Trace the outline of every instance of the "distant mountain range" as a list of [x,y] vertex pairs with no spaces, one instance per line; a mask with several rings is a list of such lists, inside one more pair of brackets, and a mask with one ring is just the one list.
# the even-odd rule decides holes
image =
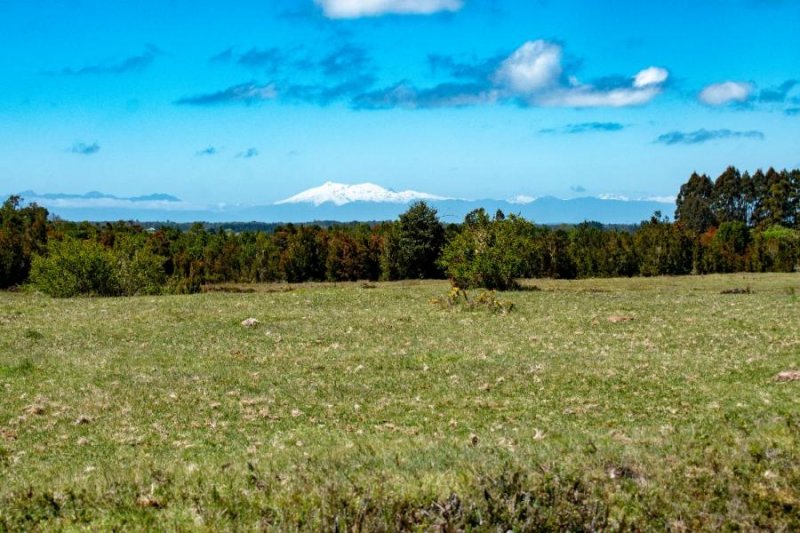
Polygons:
[[180,202],[180,199],[171,195],[159,193],[141,196],[127,197],[120,197],[95,191],[91,191],[84,194],[51,193],[39,194],[30,190],[26,190],[17,194],[28,201],[51,200],[116,200],[134,202],[152,202],[156,201],[167,202]]
[[588,220],[609,224],[633,224],[649,218],[658,210],[670,217],[675,208],[673,199],[630,199],[618,197],[584,197],[565,199],[547,196],[537,198],[521,196],[508,200],[485,199],[471,200],[443,197],[416,191],[395,191],[370,183],[351,185],[329,182],[272,204],[256,205],[196,206],[169,194],[154,194],[132,197],[122,197],[96,192],[81,194],[38,194],[32,191],[25,191],[20,194],[26,202],[35,202],[46,207],[54,215],[67,220],[109,221],[124,220],[189,222],[198,221],[214,222],[255,221],[261,222],[362,221],[394,220],[407,209],[411,202],[421,200],[436,208],[442,222],[461,222],[466,214],[477,208],[485,208],[491,215],[500,210],[507,214],[517,214],[535,222],[545,224],[576,223]]

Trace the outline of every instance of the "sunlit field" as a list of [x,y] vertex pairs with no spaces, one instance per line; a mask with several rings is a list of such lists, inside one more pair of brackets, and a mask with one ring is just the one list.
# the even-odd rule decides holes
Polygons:
[[[192,296],[54,299],[31,293],[0,292],[0,529],[319,529],[392,530],[436,527],[485,530],[509,529],[796,530],[800,527],[800,383],[790,371],[800,371],[800,274],[566,281],[529,280],[523,290],[496,294],[514,305],[510,313],[442,307],[430,301],[449,292],[448,282],[231,286]],[[240,324],[249,317],[259,321],[253,328]]]

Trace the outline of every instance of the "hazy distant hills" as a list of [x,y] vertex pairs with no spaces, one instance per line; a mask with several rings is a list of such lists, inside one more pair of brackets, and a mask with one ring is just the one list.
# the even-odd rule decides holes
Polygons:
[[661,201],[618,199],[587,197],[564,199],[548,196],[537,198],[521,198],[515,201],[489,199],[473,200],[446,198],[416,191],[397,192],[372,184],[347,185],[329,182],[272,204],[254,205],[198,206],[184,202],[175,196],[160,194],[132,197],[122,197],[96,192],[84,194],[38,194],[32,191],[20,193],[26,202],[36,202],[46,207],[54,215],[67,220],[90,221],[137,220],[184,222],[202,221],[211,222],[308,222],[318,220],[343,221],[371,221],[396,219],[413,201],[423,200],[437,209],[442,222],[461,222],[467,213],[481,207],[493,215],[498,209],[507,214],[513,213],[542,224],[575,223],[590,220],[606,223],[631,224],[650,218],[657,210],[670,217],[674,212],[674,204]]

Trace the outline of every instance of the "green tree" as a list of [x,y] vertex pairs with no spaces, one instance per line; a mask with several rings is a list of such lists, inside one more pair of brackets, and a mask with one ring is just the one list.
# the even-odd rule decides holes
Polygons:
[[442,272],[437,262],[441,254],[444,243],[444,229],[438,218],[436,210],[423,202],[415,202],[405,213],[401,214],[398,221],[389,234],[384,251],[384,271],[389,279],[409,279],[438,278],[442,276]]
[[797,269],[800,262],[800,231],[780,226],[773,226],[763,230],[754,232],[753,239],[748,260],[748,268],[753,271],[762,272],[791,272]]
[[446,245],[440,262],[454,286],[461,288],[473,288],[480,287],[489,289],[506,290],[517,286],[516,280],[523,272],[525,250],[531,243],[525,238],[527,221],[512,215],[491,220],[482,208],[468,214],[461,232]]
[[0,208],[0,289],[23,283],[28,277],[33,256],[44,252],[48,238],[47,210],[34,204],[20,208],[21,198],[17,196],[10,196]]
[[711,200],[711,208],[718,223],[730,222],[736,222],[747,223],[746,190],[740,172],[734,167],[730,166],[715,180]]
[[325,279],[326,244],[324,235],[320,227],[299,226],[292,233],[288,234],[286,241],[286,248],[281,252],[280,265],[286,279],[290,282],[321,281]]
[[714,185],[708,176],[692,173],[688,181],[681,186],[676,202],[675,218],[687,228],[697,233],[701,233],[717,223],[711,205]]
[[660,219],[660,213],[656,212],[650,221],[643,222],[634,235],[634,244],[638,259],[640,274],[646,276],[669,275],[678,275],[691,273],[693,266],[693,242],[686,230],[680,223],[671,224],[664,219]]

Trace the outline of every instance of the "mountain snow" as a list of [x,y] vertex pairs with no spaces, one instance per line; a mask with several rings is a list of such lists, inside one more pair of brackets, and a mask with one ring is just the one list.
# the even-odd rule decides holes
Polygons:
[[354,202],[404,203],[408,203],[415,200],[447,200],[448,198],[411,190],[397,192],[371,183],[366,183],[350,185],[329,181],[318,187],[312,188],[280,201],[276,202],[276,205],[298,203],[311,203],[317,206],[326,203],[332,203],[339,206]]

